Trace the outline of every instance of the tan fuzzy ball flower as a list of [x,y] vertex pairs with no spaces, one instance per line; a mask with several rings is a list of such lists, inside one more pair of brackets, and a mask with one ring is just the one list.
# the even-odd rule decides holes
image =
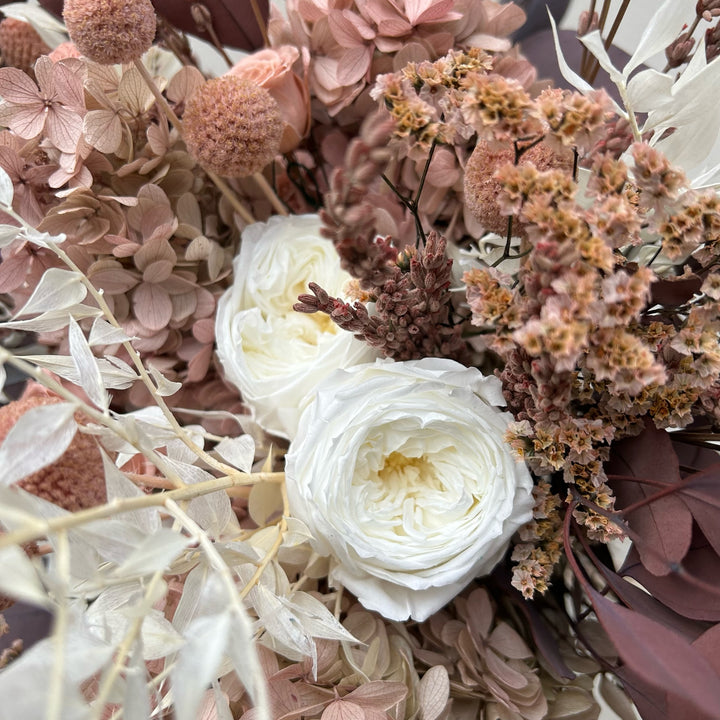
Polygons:
[[[78,431],[65,453],[55,462],[33,474],[22,479],[18,484],[23,489],[71,511],[92,507],[107,502],[102,459],[95,439]],[[8,433],[23,414],[34,407],[61,402],[59,397],[33,384],[20,399],[0,408],[0,444],[4,440]]]
[[101,65],[132,62],[150,48],[155,37],[156,25],[155,11],[150,0],[65,0],[63,16],[70,37],[82,54]]
[[[501,149],[494,149],[487,141],[479,140],[466,165],[464,183],[465,205],[478,222],[482,224],[485,231],[503,235],[507,232],[508,220],[507,216],[502,214],[496,199],[502,186],[494,173],[501,167],[515,161],[515,152],[510,145]],[[532,165],[539,171],[554,169],[570,171],[572,167],[572,153],[556,153],[545,144],[540,143],[522,154],[519,163]],[[520,234],[520,228],[514,223],[514,235]]]
[[4,65],[8,67],[15,67],[27,73],[31,73],[35,61],[41,55],[49,53],[50,49],[31,25],[21,20],[13,18],[7,18],[0,22],[0,51]]
[[272,160],[279,150],[284,124],[280,116],[277,104],[268,91],[252,81],[229,75],[207,81],[190,98],[183,118],[186,143],[190,151],[200,164],[219,175],[235,177],[245,177],[260,171]]

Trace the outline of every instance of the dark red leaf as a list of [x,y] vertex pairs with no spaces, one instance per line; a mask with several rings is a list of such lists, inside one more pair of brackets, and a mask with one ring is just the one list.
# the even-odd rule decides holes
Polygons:
[[654,282],[651,287],[651,304],[660,304],[666,306],[671,306],[680,305],[691,299],[695,294],[699,293],[702,283],[702,279],[694,275],[687,278],[676,280],[665,279]]
[[716,624],[700,636],[697,640],[693,642],[693,646],[697,648],[714,668],[716,673],[720,677],[720,624]]
[[[630,512],[626,517],[630,527],[638,537],[633,536],[642,562],[649,571],[656,575],[666,575],[681,561],[689,549],[692,535],[692,514],[677,493],[653,500]],[[648,422],[644,431],[638,436],[626,439],[614,444],[607,470],[609,477],[613,474],[628,476],[664,483],[669,486],[680,483],[679,463],[669,434]],[[615,489],[618,500],[617,507],[621,510],[651,497],[663,489],[640,482],[620,481],[611,479],[611,486]]]
[[[222,45],[234,48],[252,51],[264,46],[263,36],[253,11],[252,1],[248,0],[203,0],[201,4],[209,10],[212,21],[212,26]],[[207,41],[211,40],[208,34],[199,30],[191,12],[191,7],[194,3],[177,0],[153,0],[156,11],[177,28],[189,34],[198,36]],[[58,17],[62,16],[63,0],[40,0],[41,6]],[[269,6],[268,0],[255,0],[260,12],[266,27],[267,25]]]
[[701,635],[706,629],[708,625],[687,618],[675,612],[661,603],[639,587],[628,582],[605,565],[600,565],[599,569],[611,589],[620,600],[631,609],[674,630],[691,642]]
[[701,530],[714,549],[716,553],[720,554],[720,461],[686,478],[687,485],[683,490],[681,496]]
[[[716,622],[720,621],[720,585],[715,585],[720,575],[720,558],[706,542],[702,547],[692,547],[682,562],[683,573],[672,573],[666,576],[658,577],[650,573],[638,560],[638,554],[632,549],[621,571],[622,575],[632,577],[650,592],[652,596],[679,614],[696,620]],[[714,591],[693,583],[691,578],[698,578],[707,585],[716,587]]]
[[587,586],[586,590],[590,596],[596,615],[616,647],[623,662],[640,679],[652,687],[663,689],[703,713],[716,713],[720,705],[720,683],[713,668],[700,651],[681,636],[663,625],[620,605]]
[[634,703],[640,715],[643,720],[672,720],[667,712],[666,699],[666,694],[663,689],[652,686],[645,682],[627,667],[622,667],[613,671],[623,684],[624,688]]

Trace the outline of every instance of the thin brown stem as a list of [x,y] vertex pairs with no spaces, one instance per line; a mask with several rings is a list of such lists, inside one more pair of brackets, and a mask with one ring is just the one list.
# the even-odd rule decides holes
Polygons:
[[250,0],[250,2],[257,24],[262,36],[265,47],[270,47],[270,40],[267,31],[267,27],[259,7],[256,0]]
[[279,198],[272,187],[262,173],[258,172],[253,175],[253,179],[270,202],[275,211],[279,214],[284,216],[288,216],[288,211]]

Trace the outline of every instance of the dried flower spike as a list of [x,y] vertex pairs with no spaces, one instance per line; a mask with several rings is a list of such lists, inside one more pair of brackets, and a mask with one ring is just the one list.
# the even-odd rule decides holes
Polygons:
[[284,126],[276,102],[267,90],[248,80],[233,76],[225,76],[208,81],[200,87],[189,100],[183,119],[187,147],[200,164],[219,175],[234,177],[245,177],[261,171],[278,153]]
[[100,64],[106,65],[131,62],[141,57],[151,46],[155,37],[156,25],[155,11],[150,0],[65,0],[63,16],[70,37],[82,54]]

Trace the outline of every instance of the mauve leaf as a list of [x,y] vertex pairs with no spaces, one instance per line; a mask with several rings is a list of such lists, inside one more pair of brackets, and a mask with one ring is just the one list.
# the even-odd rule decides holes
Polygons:
[[36,85],[27,74],[16,68],[9,67],[0,69],[0,97],[10,103],[22,105],[33,104],[40,102],[40,96],[39,91]]
[[321,720],[365,720],[365,713],[362,707],[351,702],[340,699],[331,703],[326,707],[321,716]]
[[707,543],[700,547],[692,547],[682,562],[683,572],[659,577],[652,574],[639,562],[637,553],[633,547],[621,571],[621,575],[633,577],[655,598],[679,614],[694,620],[720,622],[720,585],[716,584],[714,592],[694,584],[688,577],[695,577],[710,585],[715,584],[720,576],[720,558]]
[[45,132],[48,139],[60,150],[65,153],[74,153],[82,136],[83,120],[79,114],[61,105],[55,104],[46,115]]
[[100,110],[92,110],[87,113],[83,121],[83,134],[87,142],[102,153],[115,153],[122,140],[122,124],[118,113],[114,110],[104,109]]
[[418,685],[417,702],[419,709],[418,720],[436,720],[446,707],[449,699],[449,679],[447,669],[441,665],[437,665],[430,668],[423,676]]
[[364,77],[370,67],[372,56],[372,48],[368,46],[363,46],[352,48],[345,51],[339,61],[336,73],[338,84],[344,86],[351,85],[360,80]]
[[489,645],[506,657],[512,659],[522,659],[532,657],[532,652],[516,631],[506,623],[501,621],[493,630],[488,640]]
[[665,279],[658,280],[651,285],[651,304],[660,304],[670,307],[683,304],[692,298],[695,294],[699,293],[702,283],[702,279],[697,276],[693,275],[689,277],[675,280]]
[[[648,422],[640,435],[613,444],[610,460],[606,469],[618,499],[617,507],[621,509],[655,495],[659,488],[639,482],[613,480],[611,475],[616,474],[658,481],[669,485],[678,484],[680,480],[679,463],[669,434]],[[648,570],[656,575],[666,575],[683,559],[690,546],[692,534],[692,515],[678,494],[672,494],[652,501],[631,512],[627,518],[630,527],[636,534],[633,538],[643,563]]]
[[701,712],[715,713],[720,706],[720,684],[712,667],[699,651],[678,634],[666,627],[603,596],[591,587],[587,587],[596,615],[616,647],[619,655],[625,664],[640,678],[653,687],[660,688],[681,698]]
[[168,292],[160,286],[148,283],[141,283],[134,291],[132,297],[133,309],[137,318],[147,329],[157,331],[167,327],[172,315],[172,303]]
[[73,416],[75,409],[71,403],[55,403],[32,408],[22,415],[11,429],[0,446],[0,483],[10,485],[54,462],[65,452],[76,433],[77,427]]

